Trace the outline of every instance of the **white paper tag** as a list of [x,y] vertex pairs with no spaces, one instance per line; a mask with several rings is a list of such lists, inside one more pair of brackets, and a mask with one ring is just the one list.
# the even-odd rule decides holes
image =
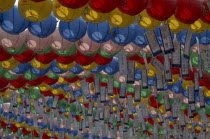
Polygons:
[[127,125],[128,125],[129,121],[129,118],[127,110],[124,114],[124,124]]
[[181,67],[182,77],[189,77],[189,60],[185,58],[182,56],[181,63]]
[[195,84],[194,88],[196,92],[199,92],[199,78],[198,73],[194,73],[194,86]]
[[168,94],[165,94],[164,97],[164,103],[166,110],[166,111],[170,111],[171,107],[169,102],[169,98]]
[[153,56],[156,56],[162,53],[162,51],[160,47],[157,39],[155,35],[155,32],[153,31],[147,31],[145,34],[149,45],[151,50],[153,54]]
[[141,98],[141,86],[139,85],[135,85],[135,89],[134,102],[140,102]]
[[155,67],[161,72],[164,70],[164,66],[163,65],[157,58],[153,57],[152,58],[150,63]]
[[169,60],[169,55],[164,55],[164,68],[165,82],[172,82],[172,77],[171,68],[171,64]]
[[121,123],[121,120],[120,111],[118,110],[116,115],[117,119],[117,123]]
[[185,127],[185,115],[183,113],[179,113],[179,124],[182,126],[180,127]]
[[172,53],[172,67],[181,68],[181,45],[179,41],[178,42],[176,38],[173,42],[174,44],[175,52]]
[[128,68],[127,64],[126,53],[124,50],[122,50],[117,54],[119,65],[119,69],[120,75],[127,75],[128,73],[128,71],[127,66]]
[[142,105],[142,110],[141,108],[143,118],[148,118],[149,114],[148,113],[147,104],[146,103],[142,103],[141,107]]
[[121,82],[120,85],[120,94],[119,98],[125,98],[126,90],[126,82]]
[[107,91],[109,96],[113,96],[113,86],[114,82],[113,78],[108,78]]
[[208,119],[203,109],[199,110],[198,112],[201,118],[203,123],[207,124],[208,123]]
[[57,96],[55,96],[53,101],[52,108],[55,109],[56,109],[59,97]]
[[192,31],[188,30],[186,36],[185,42],[184,53],[184,58],[188,59],[189,61],[190,57],[190,51],[191,41],[193,33]]
[[210,49],[204,49],[202,53],[203,58],[204,62],[204,70],[210,70]]
[[106,87],[100,87],[100,101],[101,103],[105,103],[106,101]]
[[170,25],[163,25],[160,29],[161,34],[163,42],[164,49],[164,53],[167,54],[173,52],[174,52],[174,47],[170,31],[169,26]]
[[162,72],[158,72],[157,74],[156,72],[157,84],[157,91],[164,91],[164,86],[163,81]]
[[127,99],[128,111],[128,115],[132,115],[133,106],[133,102],[132,97],[131,95],[128,95]]
[[191,104],[195,103],[195,97],[194,90],[194,86],[190,86],[188,87],[188,91],[189,97],[188,95],[189,102],[188,100],[189,104]]
[[200,104],[200,108],[205,108],[204,95],[203,89],[201,88],[199,88],[199,94]]
[[91,102],[89,102],[88,111],[87,116],[92,116],[93,112],[93,103]]
[[90,94],[89,85],[85,80],[81,80],[80,82],[82,89],[82,93],[83,91],[84,96],[89,96]]
[[100,94],[100,77],[99,76],[95,76],[94,78],[95,90],[96,91],[95,94],[98,95]]
[[109,124],[113,124],[114,116],[114,114],[110,114],[109,120]]
[[[192,111],[191,106],[193,105],[189,104],[188,109],[188,114],[189,120],[191,120],[189,119],[194,117]],[[192,106],[192,108],[193,108],[193,107]]]
[[147,89],[148,87],[148,83],[147,70],[142,70],[142,87],[143,89]]
[[128,61],[128,70],[127,83],[132,84],[134,84],[135,77],[134,79],[135,73],[134,75],[135,67],[135,62],[133,61]]
[[192,113],[194,113],[196,111],[195,104],[193,102],[191,105],[190,103],[190,108]]

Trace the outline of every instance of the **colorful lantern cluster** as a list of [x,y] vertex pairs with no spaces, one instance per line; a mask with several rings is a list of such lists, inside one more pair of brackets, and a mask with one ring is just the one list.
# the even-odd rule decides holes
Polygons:
[[19,0],[18,7],[13,7],[15,1],[0,1],[0,111],[0,136],[6,138],[40,138],[44,139],[57,138],[67,139],[72,138],[101,138],[105,139],[122,138],[128,139],[135,138],[210,138],[210,49],[210,34],[208,30],[208,2],[197,0],[140,0],[36,0]]

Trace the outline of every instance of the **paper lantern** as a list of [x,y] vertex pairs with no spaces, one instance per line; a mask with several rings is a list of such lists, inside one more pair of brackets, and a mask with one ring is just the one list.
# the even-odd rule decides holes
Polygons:
[[108,19],[108,15],[109,16],[107,13],[103,13],[97,12],[92,9],[91,9],[88,5],[85,9],[83,14],[82,17],[85,21],[92,23],[99,23],[103,22]]
[[14,5],[16,0],[11,0],[7,1],[3,0],[0,0],[0,13],[3,13],[11,9]]
[[181,22],[177,20],[174,16],[174,15],[170,17],[167,21],[168,24],[171,32],[175,34],[176,34],[182,31],[188,27],[188,25]]
[[85,35],[87,28],[86,22],[81,18],[80,18],[76,20],[71,22],[66,22],[60,21],[59,26],[59,31],[62,37],[68,40],[73,42],[77,41],[83,37]]
[[109,19],[108,20],[110,25],[114,27],[123,28],[127,27],[133,23],[135,19],[135,16],[131,16],[123,13],[118,9],[117,8],[111,12],[110,13]]
[[128,26],[130,27],[122,28],[113,28],[112,30],[114,34],[114,37],[112,39],[113,42],[122,46],[126,46],[124,45],[128,44],[133,41],[134,38],[136,34],[135,30],[135,26],[133,25]]
[[31,22],[29,25],[29,32],[34,35],[41,38],[45,38],[52,34],[55,31],[57,22],[55,17],[52,14],[50,17],[45,20],[41,22]]
[[89,0],[58,0],[58,2],[59,2],[66,7],[73,8],[73,9],[77,9],[81,7],[82,7],[87,4]]
[[87,30],[88,34],[88,35],[90,38],[92,40],[99,43],[103,43],[110,40],[113,36],[113,35],[110,28],[109,23],[106,21],[101,23],[95,24],[89,23],[88,26]]
[[73,68],[70,69],[71,72],[75,74],[78,74],[84,71],[84,69],[83,69],[78,65],[80,64],[76,64]]
[[135,24],[134,27],[135,25],[135,29],[136,33],[135,37],[133,41],[133,43],[137,45],[137,46],[144,47],[147,45],[148,45],[145,35],[145,34],[147,31],[147,30],[142,28]]
[[202,21],[203,20],[199,19],[198,20],[194,22],[194,23],[190,25],[189,29],[194,32],[197,33],[201,33],[208,29],[210,26]]
[[32,67],[31,70],[32,73],[37,76],[43,76],[49,71],[50,67],[49,67],[45,69],[37,69]]
[[51,66],[51,71],[57,74],[61,74],[67,72],[64,70],[60,69],[57,65],[55,61],[52,62],[50,68]]
[[87,34],[81,39],[80,40],[78,44],[77,48],[81,53],[85,55],[90,56],[94,55],[99,49],[101,44],[98,43],[93,41],[89,38]]
[[26,63],[32,60],[35,56],[36,55],[32,50],[28,49],[26,51],[20,54],[14,55],[13,57],[18,61],[21,63]]
[[80,8],[74,9],[66,7],[59,3],[58,0],[54,0],[53,3],[53,14],[54,14],[56,18],[60,19],[62,21],[66,22],[70,22],[75,20],[80,17],[83,13],[85,9],[85,6],[84,6]]
[[20,62],[16,61],[12,56],[11,58],[5,61],[2,61],[0,64],[1,67],[7,70],[11,70],[17,67],[19,63]]
[[40,52],[42,51],[50,45],[52,41],[52,36],[48,36],[47,38],[40,38],[33,35],[29,32],[27,32],[27,44],[28,48],[34,51]]
[[149,16],[155,19],[160,21],[164,21],[166,20],[173,15],[176,9],[177,0],[149,0],[149,1],[147,5],[147,9],[146,9]]
[[102,71],[102,69],[103,71],[106,66],[104,65],[99,65],[94,69],[90,71],[93,73],[98,73]]
[[0,30],[0,45],[5,48],[8,49],[15,49],[19,48],[25,43],[26,39],[26,33],[24,32],[17,35],[11,34],[10,34],[6,32],[1,29]]
[[206,31],[208,30],[204,31],[203,33],[198,34],[199,42],[201,44],[206,45],[210,44],[210,31]]
[[106,65],[110,63],[112,61],[113,57],[107,57],[101,56],[98,52],[95,56],[95,63],[99,64],[100,65]]
[[53,34],[52,33],[53,40],[51,46],[53,49],[63,51],[70,49],[73,45],[74,43],[63,38],[60,34],[58,29],[57,28]]
[[119,45],[110,40],[111,41],[108,41],[102,44],[101,46],[101,50],[98,52],[103,55],[102,56],[108,57],[112,57],[123,48]]
[[4,31],[9,33],[12,34],[16,34],[16,35],[22,32],[28,27],[29,23],[29,21],[25,20],[20,14],[18,11],[17,7],[16,6],[14,7],[8,11],[2,14],[2,23],[1,27]]
[[108,74],[111,75],[113,75],[119,71],[119,67],[118,60],[116,57],[114,57],[111,62],[112,63],[107,64],[104,70],[103,71]]
[[32,68],[31,67],[30,63],[22,63],[24,64],[20,64],[14,69],[11,71],[17,74],[21,74],[25,73],[28,69]]
[[[178,33],[176,37],[177,37],[177,39],[182,43],[180,44],[184,45],[186,41],[186,37],[187,33],[188,30],[183,30],[182,32]],[[195,43],[196,45],[196,35],[194,32],[191,39],[191,42],[190,44],[192,47]]]
[[87,65],[91,64],[94,60],[94,56],[89,56],[85,55],[78,51],[77,54],[76,62],[79,64],[84,66]]
[[161,21],[159,21],[150,17],[147,13],[146,10],[143,10],[141,13],[136,16],[136,20],[135,18],[137,24],[141,27],[148,30],[151,30],[157,27],[161,24]]
[[35,58],[37,58],[35,59],[42,63],[45,64],[47,64],[51,62],[55,59],[57,58],[57,54],[53,51],[49,51],[51,52],[42,55],[38,55],[38,53]]
[[[49,17],[51,13],[52,9],[52,4],[51,0],[47,0],[40,2],[35,2],[31,0],[19,0],[18,7],[19,11],[22,16],[23,17],[28,20],[32,22],[39,22],[43,21]],[[44,7],[46,8],[43,8]]]
[[120,2],[118,6],[119,10],[126,14],[133,16],[138,14],[143,11],[146,7],[148,2],[148,0],[124,0],[120,1]]
[[140,51],[141,51],[141,48],[134,44],[135,43],[130,43],[126,45],[122,48],[125,50],[125,51],[127,55],[134,55]]
[[1,53],[0,58],[0,62],[3,61],[9,60],[12,56],[12,55],[8,53],[8,52],[4,50],[4,48],[0,46],[0,51]]
[[104,13],[108,13],[115,9],[119,4],[120,0],[113,0],[115,1],[111,0],[90,0],[89,5],[92,9],[98,12]]
[[203,2],[200,0],[192,0],[194,1],[188,0],[177,0],[177,6],[175,14],[174,14],[177,19],[182,22],[186,24],[191,24],[193,23],[201,17],[203,13]]

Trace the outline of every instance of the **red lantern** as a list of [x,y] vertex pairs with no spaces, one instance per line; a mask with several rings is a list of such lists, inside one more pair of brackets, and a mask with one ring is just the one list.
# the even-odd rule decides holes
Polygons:
[[203,14],[205,14],[205,16],[203,16],[202,15],[201,20],[208,24],[210,24],[210,9],[209,9],[206,1],[205,0],[204,4],[206,11],[207,12]]
[[69,56],[59,56],[56,58],[57,62],[64,64],[69,64],[75,61],[77,56],[77,53],[74,54]]
[[57,56],[57,54],[53,51],[49,51],[51,52],[41,55],[36,55],[36,59],[40,62],[44,64],[48,64],[54,60]]
[[22,63],[26,63],[30,61],[35,57],[36,53],[35,54],[32,50],[28,49],[26,51],[21,54],[14,55],[14,57],[18,62]]
[[78,50],[77,55],[76,62],[81,65],[85,66],[86,65],[90,65],[94,60],[94,55],[92,56],[88,56],[81,54]]
[[42,95],[43,94],[45,97],[49,96],[53,96],[52,92],[49,90],[47,91],[40,91]]
[[55,84],[58,80],[59,79],[52,79],[46,76],[44,82],[49,85],[51,85]]
[[23,127],[22,132],[25,136],[26,135],[30,134],[30,130],[29,132],[25,127]]
[[89,0],[57,0],[64,6],[70,8],[76,9],[82,7],[87,4]]
[[27,82],[27,80],[21,75],[22,76],[18,76],[20,77],[15,80],[12,80],[11,79],[10,84],[16,88],[20,88],[24,86]]
[[201,17],[203,13],[203,2],[200,0],[177,0],[177,8],[175,14],[174,14],[177,19],[182,22],[186,24],[191,24],[193,23]]
[[9,60],[12,56],[12,55],[5,51],[4,48],[3,49],[0,45],[0,61],[4,61]]
[[120,11],[121,11],[126,14],[133,16],[138,14],[143,11],[146,7],[148,0],[122,0],[119,5],[118,7]]
[[176,6],[177,0],[149,0],[147,7],[147,12],[149,15],[150,16],[155,19],[160,21],[164,21],[166,20],[173,15],[176,9]]
[[73,83],[79,80],[79,78],[80,77],[76,76],[72,78],[65,78],[66,81],[70,83]]
[[1,89],[7,86],[9,82],[5,77],[1,77],[0,80],[0,87]]
[[109,64],[112,60],[113,58],[112,57],[110,58],[104,57],[97,53],[95,56],[95,63],[99,64],[100,65],[105,65]]
[[119,4],[120,0],[90,0],[89,5],[92,9],[98,12],[104,13],[108,13],[115,9]]
[[10,124],[11,127],[10,128],[12,132],[17,132],[18,131],[18,127],[13,123]]
[[152,107],[156,108],[160,108],[158,107],[163,106],[157,102],[154,94],[150,96],[149,99],[149,103]]
[[45,79],[45,76],[42,76],[34,80],[30,81],[28,81],[28,85],[29,84],[33,86],[36,86],[41,84]]

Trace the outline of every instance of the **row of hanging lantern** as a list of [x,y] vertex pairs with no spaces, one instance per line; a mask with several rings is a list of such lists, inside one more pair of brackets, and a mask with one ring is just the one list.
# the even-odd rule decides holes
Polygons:
[[[134,0],[133,1],[123,0],[120,5],[118,0],[114,1],[102,0],[99,1],[95,0],[91,0],[88,6],[86,5],[88,1],[80,2],[78,4],[74,4],[78,2],[72,1],[52,0],[47,0],[36,2],[32,0],[20,0],[19,3],[18,8],[21,16],[26,19],[32,22],[40,22],[46,20],[50,15],[52,11],[55,17],[62,21],[66,22],[70,22],[75,20],[81,17],[88,22],[93,23],[100,23],[108,20],[109,24],[114,27],[118,27],[122,28],[131,25],[134,21],[142,27],[142,28],[151,30],[157,27],[163,22],[168,22],[171,26],[172,32],[179,32],[184,29],[190,24],[190,28],[196,31],[202,31],[208,28],[208,24],[210,23],[209,16],[209,12],[207,4],[203,1],[197,0],[192,2],[189,0],[186,1],[182,0],[173,0],[175,1],[167,0],[157,0],[159,1],[149,0],[138,1]],[[1,6],[2,12],[0,11],[1,14],[12,8],[14,4],[15,0],[5,2],[1,0]],[[75,9],[69,8],[62,5],[69,5],[73,4],[74,6],[83,3],[84,5]],[[49,7],[41,10],[39,10],[43,7]],[[122,7],[116,8],[118,4]],[[123,7],[123,3],[125,4]],[[2,9],[7,8],[4,10]]]

